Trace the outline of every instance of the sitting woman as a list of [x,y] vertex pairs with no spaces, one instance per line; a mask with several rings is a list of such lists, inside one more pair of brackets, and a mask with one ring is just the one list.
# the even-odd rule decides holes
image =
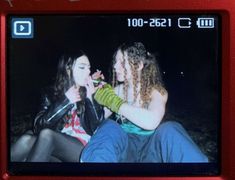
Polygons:
[[192,140],[182,126],[178,123],[173,121],[161,122],[165,113],[165,108],[168,98],[168,92],[164,87],[158,65],[155,57],[146,50],[143,44],[139,42],[128,44],[124,44],[119,47],[114,55],[113,72],[114,72],[113,81],[113,87],[107,84],[102,88],[98,89],[94,96],[97,102],[105,106],[105,117],[108,117],[113,111],[121,122],[121,125],[113,121],[108,120],[103,122],[99,127],[96,132],[82,152],[81,158],[81,162],[155,162],[159,163],[182,162],[208,162],[207,158]]
[[[33,131],[29,131],[22,135],[11,147],[11,161],[20,162],[24,161],[33,162],[46,162],[58,160],[65,162],[79,162],[80,154],[83,148],[87,143],[94,132],[103,119],[103,109],[96,101],[91,98],[96,89],[93,84],[90,74],[90,63],[87,56],[82,51],[78,51],[77,53],[62,56],[59,62],[55,85],[44,93],[41,105],[41,109],[34,120]],[[99,70],[91,77],[98,78],[103,78],[103,76]]]

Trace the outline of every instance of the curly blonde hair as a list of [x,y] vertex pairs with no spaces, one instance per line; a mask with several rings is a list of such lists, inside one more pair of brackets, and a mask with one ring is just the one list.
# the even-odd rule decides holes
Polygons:
[[[123,63],[122,61],[122,65],[124,69],[124,84],[123,88],[124,96],[125,100],[127,100],[127,94],[128,84],[126,76],[127,72],[127,71],[124,65],[126,60],[127,61],[128,61],[131,67],[131,73],[133,77],[134,93],[134,97],[135,101],[136,101],[138,94],[138,88],[137,88],[139,81],[141,85],[140,90],[140,96],[142,101],[141,106],[144,107],[148,107],[149,104],[151,100],[151,94],[154,89],[158,90],[163,96],[166,92],[167,92],[165,88],[163,83],[159,66],[156,59],[154,55],[150,54],[146,49],[144,45],[140,42],[135,42],[133,43],[127,44],[123,44],[119,47],[114,55],[114,64],[117,51],[119,51],[120,50],[124,56],[124,51],[127,55],[127,60],[125,57]],[[113,74],[112,85],[115,86],[117,85],[117,81],[114,68],[113,69]],[[143,63],[143,68],[141,72],[140,79],[140,81],[138,77],[138,72],[137,70],[141,62]]]

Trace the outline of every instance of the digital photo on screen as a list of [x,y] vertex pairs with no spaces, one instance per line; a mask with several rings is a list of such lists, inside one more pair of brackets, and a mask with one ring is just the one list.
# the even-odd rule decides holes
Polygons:
[[10,173],[14,175],[68,175],[137,176],[171,176],[178,175],[182,176],[195,175],[211,176],[220,174],[221,86],[221,51],[220,16],[213,14],[196,14],[115,14],[39,15],[8,15],[7,20],[7,61],[6,65],[7,77],[7,96],[8,168]]

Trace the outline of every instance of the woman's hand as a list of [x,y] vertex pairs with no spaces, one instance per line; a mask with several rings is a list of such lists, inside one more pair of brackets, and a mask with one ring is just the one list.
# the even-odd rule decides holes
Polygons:
[[[107,84],[103,81],[101,80],[104,80],[104,76],[100,70],[97,70],[97,71],[90,76],[89,76],[86,86],[85,85],[87,92],[87,99],[88,97],[91,101],[92,100],[92,96],[96,91],[97,89],[102,88],[104,84]],[[95,86],[93,80],[101,81],[100,82],[99,84],[98,82],[98,86]]]
[[69,88],[65,94],[65,95],[69,100],[71,103],[75,103],[81,100],[81,98],[79,92],[79,88],[75,87],[77,86],[71,86],[73,87]]
[[93,73],[91,77],[92,77],[92,80],[96,80],[103,81],[104,80],[104,76],[101,71],[97,69],[98,70],[94,73]]
[[91,101],[92,100],[92,96],[95,92],[97,89],[98,88],[94,86],[91,76],[89,76],[87,82],[87,84],[85,85],[87,92],[87,99],[88,97]]

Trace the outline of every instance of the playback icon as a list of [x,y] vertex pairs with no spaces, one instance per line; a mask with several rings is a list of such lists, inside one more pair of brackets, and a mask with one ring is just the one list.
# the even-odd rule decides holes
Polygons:
[[13,17],[11,26],[12,30],[12,38],[33,38],[34,29],[33,26],[33,19],[31,18],[14,18]]

